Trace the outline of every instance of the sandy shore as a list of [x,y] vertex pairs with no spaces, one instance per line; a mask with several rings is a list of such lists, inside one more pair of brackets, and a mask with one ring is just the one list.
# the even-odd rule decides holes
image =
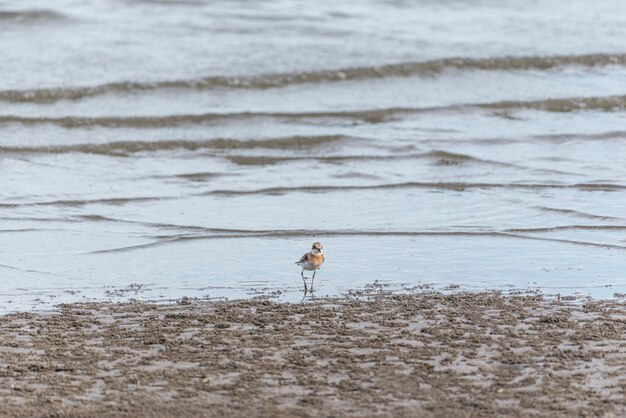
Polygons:
[[0,317],[1,416],[123,416],[178,417],[201,416],[423,416],[427,417],[494,416],[624,416],[626,412],[626,306],[611,301],[567,303],[534,297],[506,297],[485,293],[447,296],[432,294],[398,296],[382,295],[372,300],[334,299],[298,304],[279,304],[266,301],[214,302],[184,300],[172,305],[130,304],[79,304],[63,306],[57,314],[20,313]]

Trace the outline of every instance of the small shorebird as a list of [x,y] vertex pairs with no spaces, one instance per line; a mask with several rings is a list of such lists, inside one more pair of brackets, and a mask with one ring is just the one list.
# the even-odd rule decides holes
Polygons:
[[313,243],[311,251],[303,255],[300,260],[294,263],[302,267],[301,275],[303,280],[306,294],[307,287],[306,279],[304,275],[304,270],[313,271],[313,273],[311,285],[311,289],[313,289],[313,282],[316,272],[320,267],[323,263],[325,259],[322,248],[322,244],[318,242]]

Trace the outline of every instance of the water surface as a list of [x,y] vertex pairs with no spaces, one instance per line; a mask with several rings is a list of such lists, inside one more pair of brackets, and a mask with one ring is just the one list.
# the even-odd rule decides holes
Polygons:
[[535,2],[449,1],[361,1],[308,3],[295,1],[121,1],[83,2],[0,2],[0,200],[0,310],[41,308],[74,300],[174,299],[179,297],[244,298],[270,293],[282,300],[300,300],[302,285],[295,262],[315,239],[325,244],[327,262],[316,278],[319,295],[337,295],[378,281],[393,289],[436,288],[529,290],[606,298],[626,291],[626,49],[626,13],[619,0]]

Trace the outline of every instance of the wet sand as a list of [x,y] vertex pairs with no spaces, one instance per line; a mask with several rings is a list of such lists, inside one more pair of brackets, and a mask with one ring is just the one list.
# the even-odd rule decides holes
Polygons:
[[549,300],[535,296],[506,296],[482,292],[478,294],[379,295],[366,300],[353,298],[325,299],[298,304],[275,303],[267,300],[223,302],[184,299],[170,305],[97,303],[64,305],[55,313],[19,313],[0,317],[0,366],[2,407],[0,416],[100,416],[188,417],[193,416],[422,416],[426,417],[495,416],[623,416],[626,412],[626,306],[618,301],[575,301]]

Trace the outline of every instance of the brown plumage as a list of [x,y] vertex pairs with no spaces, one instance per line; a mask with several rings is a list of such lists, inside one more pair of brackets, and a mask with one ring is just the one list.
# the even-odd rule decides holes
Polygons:
[[[315,265],[320,265],[324,262],[325,258],[323,254],[313,254],[309,252],[309,253],[304,254],[298,262],[299,264],[306,263],[304,262]],[[306,269],[309,270],[311,269]]]
[[300,265],[302,269],[301,275],[304,283],[305,293],[307,290],[307,286],[306,279],[304,275],[304,270],[313,271],[313,273],[311,285],[311,289],[313,289],[313,283],[315,276],[317,270],[318,270],[325,260],[322,244],[319,242],[315,242],[312,246],[311,251],[303,255],[295,264]]

